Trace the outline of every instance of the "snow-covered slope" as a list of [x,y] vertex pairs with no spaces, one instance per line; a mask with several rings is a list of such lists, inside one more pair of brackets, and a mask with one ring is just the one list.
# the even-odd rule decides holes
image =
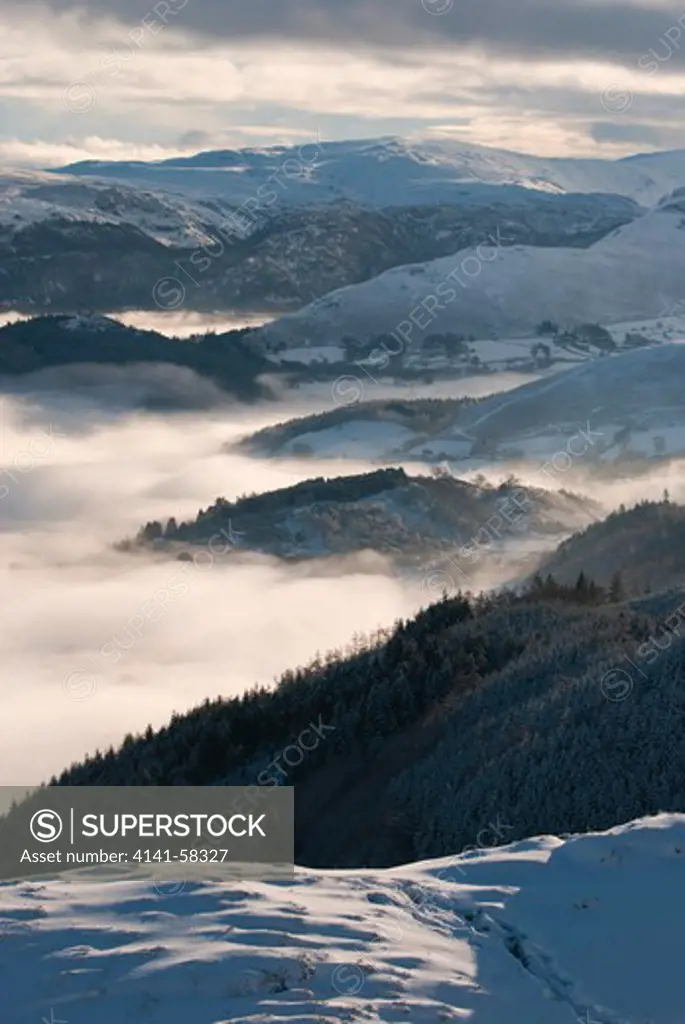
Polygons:
[[[320,458],[363,452],[367,458],[392,461],[455,461],[461,471],[481,465],[483,461],[524,461],[541,466],[561,452],[563,466],[569,458],[567,446],[570,441],[575,460],[586,466],[593,462],[611,463],[637,459],[661,459],[685,455],[685,342],[666,343],[584,361],[572,369],[556,372],[473,403],[465,402],[456,408],[449,399],[426,404],[422,421],[417,417],[424,407],[417,401],[403,403],[401,416],[391,403],[364,402],[265,429],[242,443],[258,454],[284,457],[302,452]],[[591,431],[588,441],[578,434],[580,430]]]
[[466,408],[459,424],[461,429],[494,441],[517,437],[551,423],[571,425],[575,423],[607,426],[611,422],[624,426],[646,424],[652,419],[660,421],[671,415],[681,422],[685,417],[685,396],[682,386],[685,375],[685,343],[674,342],[640,349],[582,364],[574,369],[526,384],[505,394],[494,395]]
[[15,172],[0,174],[0,307],[30,311],[71,311],[86,308],[97,310],[155,307],[154,283],[172,276],[177,259],[212,243],[222,216],[218,203],[212,207],[192,202],[180,196],[114,182],[105,182],[33,172]]
[[427,448],[436,452],[453,437],[459,442],[465,434],[476,439],[471,452],[483,448],[501,458],[536,460],[542,463],[567,449],[567,440],[582,430],[591,438],[586,444],[585,435],[571,444],[574,451],[585,450],[581,461],[585,464],[598,460],[606,463],[636,459],[660,459],[685,455],[685,403],[682,386],[685,375],[685,345],[681,342],[661,345],[598,360],[543,380],[532,382],[503,395],[495,395],[465,410],[456,430],[444,432],[441,439],[433,438]]
[[484,338],[503,333],[527,334],[546,318],[566,326],[592,322],[605,324],[661,315],[665,309],[685,301],[685,189],[680,189],[633,222],[620,227],[586,249],[554,248],[498,244],[498,238],[483,239],[483,244],[448,257],[389,270],[376,278],[335,291],[265,327],[261,335],[269,345],[336,344],[346,335],[364,340],[387,332],[396,335],[390,350],[418,348],[427,335],[452,331]]
[[371,205],[382,205],[481,201],[496,198],[520,199],[541,192],[613,193],[628,196],[645,205],[652,205],[660,196],[685,183],[685,150],[641,155],[625,160],[546,158],[449,140],[387,138],[326,142],[312,138],[300,146],[203,152],[191,157],[149,163],[88,161],[62,168],[72,173],[148,182],[170,188],[210,192],[241,201],[256,194],[260,186],[275,190],[282,203],[317,202],[345,198]]
[[[142,1020],[157,1024],[332,1024],[343,1021],[429,1024],[442,1021],[497,1024],[683,1024],[682,946],[685,939],[685,815],[658,815],[600,834],[537,838],[512,845],[384,871],[296,871],[295,882],[159,886],[140,883],[51,882],[0,886],[0,974],[3,1024],[114,1024]],[[507,821],[483,825],[488,844],[495,833],[506,835]]]
[[193,248],[212,241],[206,226],[221,223],[221,212],[189,202],[180,196],[124,184],[30,171],[13,171],[0,174],[0,235],[26,229],[30,226],[50,221],[134,227],[163,245]]

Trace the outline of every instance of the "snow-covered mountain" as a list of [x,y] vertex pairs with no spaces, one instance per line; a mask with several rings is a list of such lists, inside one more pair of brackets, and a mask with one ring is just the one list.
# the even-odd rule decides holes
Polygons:
[[298,204],[345,199],[376,206],[451,203],[534,198],[538,193],[613,193],[631,197],[642,205],[653,205],[662,195],[685,183],[685,150],[639,155],[621,160],[546,158],[445,139],[425,140],[386,138],[325,142],[312,138],[299,146],[259,148],[204,152],[188,157],[155,162],[87,161],[67,166],[61,171],[152,184],[166,188],[220,195],[236,203],[260,196],[260,188],[275,194],[283,204]]
[[535,202],[515,201],[452,206],[424,205],[380,210],[345,201],[292,206],[263,199],[245,211],[225,197],[189,196],[140,182],[130,183],[87,177],[15,171],[0,178],[0,305],[28,310],[69,312],[83,308],[86,295],[89,309],[216,309],[284,310],[297,307],[342,285],[356,283],[394,266],[444,256],[478,242],[505,219],[509,243],[584,246],[633,219],[642,209],[630,200],[610,195],[563,195],[534,193]]
[[[683,1024],[682,948],[685,935],[685,816],[662,814],[604,832],[561,838],[549,836],[388,870],[320,871],[297,869],[294,882],[168,885],[63,881],[0,886],[0,958],[3,1024],[120,1024],[128,1020],[146,1020],[154,1024],[258,1024],[331,1024],[354,1021],[432,1024],[440,1020],[476,1024]],[[500,841],[510,823],[498,820],[483,830],[485,847]]]
[[131,308],[154,308],[154,283],[173,274],[176,259],[211,242],[212,234],[221,222],[221,211],[190,203],[182,197],[114,182],[104,182],[32,172],[13,172],[0,175],[0,307],[21,309],[26,312],[96,310]]
[[13,171],[0,174],[0,237],[14,234],[31,226],[51,221],[64,221],[73,225],[81,223],[95,225],[126,226],[136,229],[163,245],[192,248],[211,240],[206,228],[213,224],[216,228],[221,222],[222,211],[185,200],[181,195],[119,183],[32,171]]
[[[498,246],[584,247],[632,221],[642,210],[685,184],[685,151],[641,155],[620,161],[541,158],[446,140],[411,141],[386,138],[357,141],[304,143],[300,147],[214,151],[161,162],[84,162],[56,172],[9,172],[0,177],[0,304],[24,309],[72,311],[85,291],[96,310],[124,308],[255,309],[290,310],[341,287],[368,280],[391,268],[438,259],[499,238]],[[567,270],[564,250],[543,261],[543,277]],[[492,316],[463,314],[478,328],[509,321],[495,309]],[[488,274],[473,275],[473,261],[463,276],[475,300]],[[155,296],[155,284],[172,278],[182,284]],[[413,297],[400,276],[373,288],[395,287]],[[636,300],[628,315],[648,315]],[[567,298],[572,301],[578,289],[569,287]],[[400,309],[399,322],[414,307]],[[517,273],[506,269],[516,288]],[[414,277],[421,273],[413,267],[405,272]],[[611,309],[611,319],[625,318]]]
[[266,326],[260,333],[266,344],[291,346],[335,344],[347,336],[364,340],[383,334],[392,334],[391,351],[417,349],[426,335],[452,331],[487,339],[501,334],[528,335],[541,321],[550,320],[565,326],[593,322],[604,324],[660,316],[664,311],[685,302],[685,189],[679,189],[634,221],[616,229],[584,250],[501,244],[505,228],[484,237],[481,244],[442,259],[398,267],[368,281],[336,291]]

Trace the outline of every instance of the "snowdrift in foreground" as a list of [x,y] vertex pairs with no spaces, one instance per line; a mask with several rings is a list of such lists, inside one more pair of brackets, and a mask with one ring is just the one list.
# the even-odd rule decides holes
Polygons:
[[[0,976],[3,1023],[117,1024],[139,1020],[177,1024],[370,1021],[405,1022],[467,1021],[473,1024],[681,1024],[685,1018],[685,994],[681,965],[685,918],[685,815],[661,815],[606,832],[569,838],[543,837],[508,846],[384,871],[298,871],[294,883],[196,886],[166,894],[139,883],[95,884],[59,882],[0,886]],[[497,818],[481,835],[506,835],[507,822]]]

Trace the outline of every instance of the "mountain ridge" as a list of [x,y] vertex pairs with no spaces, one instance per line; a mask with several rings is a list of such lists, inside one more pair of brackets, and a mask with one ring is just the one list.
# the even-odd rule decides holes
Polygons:
[[239,309],[283,311],[297,307],[344,284],[354,283],[417,258],[433,259],[479,242],[483,233],[506,221],[508,241],[546,245],[587,245],[635,217],[641,208],[631,200],[610,196],[561,196],[541,194],[526,202],[500,196],[479,199],[472,204],[368,207],[344,198],[306,196],[305,205],[282,204],[275,193],[244,209],[235,198],[197,195],[112,179],[15,171],[0,177],[0,305],[30,311],[72,312],[80,307],[85,289],[92,307],[104,311],[119,309]]
[[[643,153],[620,159],[543,157],[443,138],[413,138],[389,137],[334,141],[309,141],[298,145],[203,151],[187,157],[176,157],[156,162],[130,161],[83,161],[54,170],[63,172],[173,183],[188,189],[246,196],[288,161],[298,162],[306,188],[298,188],[294,174],[282,196],[284,202],[300,202],[318,188],[319,195],[353,198],[375,205],[402,202],[468,201],[483,187],[496,186],[520,197],[537,192],[616,192],[651,206],[660,196],[685,182],[685,150]],[[228,177],[223,171],[226,166],[242,172]]]

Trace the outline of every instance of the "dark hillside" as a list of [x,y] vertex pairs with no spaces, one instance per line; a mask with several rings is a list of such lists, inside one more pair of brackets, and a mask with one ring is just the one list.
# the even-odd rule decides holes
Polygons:
[[[450,854],[474,842],[489,822],[507,822],[506,842],[536,834],[602,829],[658,810],[685,811],[682,765],[685,759],[685,669],[683,645],[676,634],[682,593],[646,599],[638,605],[610,604],[604,590],[547,585],[527,595],[445,599],[390,630],[285,675],[275,689],[256,688],[239,698],[210,700],[157,732],[127,738],[119,750],[100,753],[61,775],[60,784],[105,785],[253,784],[257,806],[262,786],[283,784],[296,786],[298,862],[332,866],[381,865]],[[660,639],[649,657],[645,652],[651,636]]]

